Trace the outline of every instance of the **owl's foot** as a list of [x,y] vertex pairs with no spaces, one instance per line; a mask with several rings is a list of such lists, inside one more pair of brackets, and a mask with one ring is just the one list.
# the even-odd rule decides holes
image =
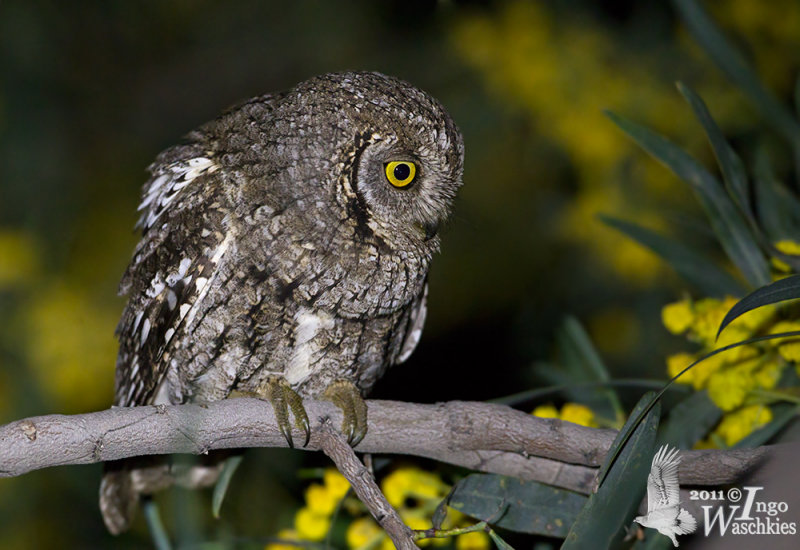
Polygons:
[[367,406],[358,389],[351,381],[339,380],[327,387],[321,397],[331,402],[341,409],[343,413],[343,420],[342,431],[347,437],[351,447],[357,446],[365,437],[367,430]]
[[292,434],[292,426],[290,420],[290,410],[295,420],[295,426],[304,433],[303,447],[308,445],[310,438],[310,423],[301,398],[291,387],[289,383],[282,377],[276,376],[269,376],[256,392],[244,392],[236,390],[231,393],[231,397],[242,396],[249,396],[267,400],[271,403],[279,429],[286,440],[290,448],[294,448],[294,442]]

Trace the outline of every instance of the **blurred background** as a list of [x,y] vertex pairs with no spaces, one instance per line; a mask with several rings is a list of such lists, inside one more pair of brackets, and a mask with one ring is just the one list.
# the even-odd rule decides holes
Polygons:
[[[378,384],[373,397],[421,402],[496,398],[542,385],[533,365],[554,359],[554,334],[564,315],[573,315],[583,323],[614,377],[666,378],[665,356],[681,347],[683,339],[669,334],[661,325],[660,308],[694,291],[654,255],[601,224],[596,215],[611,214],[657,230],[679,231],[711,257],[723,259],[687,186],[631,144],[602,112],[608,108],[663,132],[711,167],[713,158],[697,123],[673,83],[685,80],[705,99],[724,132],[736,143],[747,142],[759,117],[692,41],[668,3],[564,1],[290,2],[179,0],[164,2],[6,0],[0,4],[0,424],[36,414],[89,412],[110,406],[117,344],[113,332],[125,301],[115,291],[138,237],[132,230],[145,170],[157,153],[231,104],[251,96],[287,88],[315,74],[348,69],[376,70],[403,78],[436,96],[446,107],[466,136],[465,184],[431,274],[428,324],[420,346],[408,363],[392,371]],[[0,547],[143,548],[151,544],[143,521],[130,534],[115,540],[106,534],[96,507],[101,465],[50,469],[0,481]],[[166,523],[186,543],[226,536],[250,541],[269,536],[289,522],[303,495],[297,468],[325,464],[324,458],[280,449],[251,451],[228,493],[222,521],[211,522],[207,494],[163,496]],[[715,0],[703,3],[774,93],[788,102],[800,63],[800,4],[794,1]]]

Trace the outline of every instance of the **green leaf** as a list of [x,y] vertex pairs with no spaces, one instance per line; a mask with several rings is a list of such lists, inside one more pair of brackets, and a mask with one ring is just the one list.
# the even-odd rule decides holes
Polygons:
[[[449,501],[449,505],[465,514],[491,523],[495,526],[519,532],[557,537],[563,538],[588,499],[580,494],[531,481],[524,481],[516,478],[492,474],[472,474],[458,482]],[[505,514],[499,515],[505,509]]]
[[225,459],[222,470],[213,490],[212,501],[212,513],[214,518],[219,518],[220,514],[221,506],[233,475],[241,463],[244,455],[238,454],[229,457]]
[[718,422],[722,415],[721,409],[715,405],[708,396],[707,392],[703,390],[695,393],[680,402],[672,408],[663,423],[659,435],[659,445],[666,444],[680,448],[691,448],[698,441],[704,438]]
[[153,546],[158,550],[171,550],[172,546],[169,537],[163,524],[157,504],[152,498],[145,498],[143,501],[143,510],[146,522],[153,540]]
[[[646,482],[652,460],[659,418],[660,405],[653,403],[655,396],[654,392],[649,392],[641,398],[614,442],[601,469],[607,472],[604,480],[595,494],[591,495],[569,532],[561,549],[590,548],[611,548],[619,546],[626,526],[630,524],[646,491]],[[638,419],[642,413],[647,414],[639,424]]]
[[757,77],[699,4],[694,0],[673,0],[674,5],[689,29],[690,32],[711,58],[750,99],[768,123],[785,136],[788,141],[796,146],[800,141],[800,126],[791,114],[761,83]]
[[600,219],[607,225],[621,232],[654,252],[662,258],[683,277],[705,295],[709,296],[738,295],[742,294],[744,289],[741,284],[728,273],[709,260],[707,256],[699,253],[684,244],[665,237],[655,232],[630,222],[607,216],[601,215]]
[[733,448],[746,448],[757,447],[765,444],[781,431],[785,427],[800,413],[800,407],[796,405],[783,403],[785,404],[777,404],[771,407],[773,414],[773,420],[764,426],[754,431],[734,445]]
[[514,550],[514,548],[510,545],[497,534],[494,530],[490,530],[488,534],[491,538],[499,550]]
[[742,162],[740,158],[728,143],[720,129],[715,122],[703,100],[691,89],[679,81],[676,86],[692,108],[695,114],[705,131],[711,145],[720,168],[729,194],[734,198],[745,215],[752,217],[752,210],[750,202],[747,176]]
[[[606,383],[610,381],[610,377],[608,371],[586,332],[577,319],[568,315],[564,320],[557,335],[560,351],[572,358],[576,372],[580,372],[579,379],[583,381],[593,381]],[[624,412],[614,387],[606,386],[595,390],[604,395],[618,419],[624,418]]]
[[[754,177],[759,222],[771,241],[775,241],[783,239],[794,239],[800,231],[800,200],[783,184],[776,177],[765,147],[759,147],[756,152]],[[778,251],[773,248],[772,254],[783,260],[796,270],[800,272],[800,258],[789,256]]]
[[692,187],[708,216],[712,227],[728,256],[753,286],[760,286],[771,281],[768,265],[755,240],[744,218],[716,178],[692,157],[667,139],[645,127],[609,112],[607,116],[653,157],[661,162]]
[[800,275],[793,275],[761,287],[746,296],[734,305],[728,312],[722,321],[717,334],[717,339],[725,327],[742,315],[756,308],[788,300],[800,298]]

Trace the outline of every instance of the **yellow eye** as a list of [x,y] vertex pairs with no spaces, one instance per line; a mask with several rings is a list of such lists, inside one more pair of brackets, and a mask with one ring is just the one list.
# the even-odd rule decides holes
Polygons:
[[416,167],[415,163],[407,161],[393,161],[387,163],[385,166],[385,174],[389,183],[398,188],[408,187],[414,180],[416,173]]

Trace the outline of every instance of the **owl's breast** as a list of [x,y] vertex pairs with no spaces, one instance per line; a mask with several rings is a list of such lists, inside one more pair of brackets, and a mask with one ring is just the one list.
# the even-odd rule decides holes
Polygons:
[[411,247],[393,248],[378,240],[365,239],[345,220],[329,221],[324,216],[300,215],[294,210],[287,210],[269,217],[259,224],[251,226],[239,244],[242,250],[240,256],[245,263],[239,268],[258,270],[265,284],[275,287],[281,299],[290,300],[310,309],[323,311],[332,316],[360,320],[390,315],[408,307],[423,290],[430,262],[430,252]]

